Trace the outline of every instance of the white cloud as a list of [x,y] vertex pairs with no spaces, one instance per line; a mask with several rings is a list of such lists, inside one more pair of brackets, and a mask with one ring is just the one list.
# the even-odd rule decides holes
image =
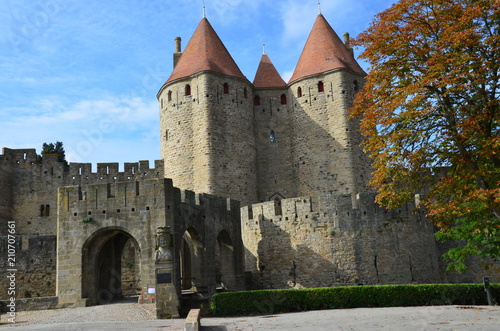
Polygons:
[[[109,153],[113,154],[117,153],[116,146],[125,146],[129,145],[139,146],[143,143],[143,148],[148,148],[152,143],[157,144],[158,138],[158,106],[156,102],[147,102],[140,98],[115,98],[111,97],[106,99],[78,101],[74,104],[65,104],[56,98],[39,100],[33,107],[38,111],[26,109],[20,111],[27,115],[12,118],[5,123],[5,128],[0,133],[0,139],[2,147],[17,148],[34,148],[39,149],[43,142],[62,141],[68,153],[68,160],[78,162],[95,160],[100,161]],[[38,142],[37,146],[33,146],[33,142]]]

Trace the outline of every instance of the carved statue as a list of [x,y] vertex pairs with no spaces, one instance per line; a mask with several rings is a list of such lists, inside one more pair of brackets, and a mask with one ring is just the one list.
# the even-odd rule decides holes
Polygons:
[[172,261],[172,248],[171,250],[172,243],[170,229],[169,225],[168,227],[157,227],[157,248],[155,254],[155,259],[157,262],[164,261]]

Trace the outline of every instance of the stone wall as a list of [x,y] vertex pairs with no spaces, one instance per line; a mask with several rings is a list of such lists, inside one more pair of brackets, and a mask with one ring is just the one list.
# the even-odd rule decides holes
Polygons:
[[207,299],[216,292],[216,287],[223,286],[230,290],[239,290],[243,289],[244,254],[241,234],[240,205],[238,201],[206,194],[197,194],[191,191],[174,189],[173,195],[174,221],[174,253],[181,258],[175,261],[175,269],[180,271],[177,276],[182,289],[188,290],[191,288],[202,294]]
[[156,242],[156,228],[170,225],[166,207],[167,193],[172,184],[169,180],[159,179],[144,179],[131,182],[119,182],[65,187],[58,189],[57,278],[57,294],[60,306],[80,306],[111,301],[122,295],[121,272],[122,253],[127,242],[132,242],[136,253],[140,255],[140,280],[138,287],[155,284],[154,257]]
[[319,197],[315,200],[308,198],[296,198],[273,202],[262,203],[242,208],[243,241],[246,249],[245,262],[247,270],[252,272],[255,288],[287,288],[371,284],[433,283],[441,281],[438,251],[433,235],[433,226],[420,214],[415,212],[414,205],[408,204],[396,210],[385,210],[374,203],[374,194],[359,194],[353,202],[352,195],[332,195]]
[[[160,103],[161,151],[165,164],[165,177],[172,178],[175,186],[180,188],[237,199],[246,204],[256,201],[256,185],[255,152],[252,87],[248,81],[215,73],[205,72],[195,76],[180,80],[163,87],[158,96]],[[185,94],[188,85],[190,94]],[[226,94],[224,84],[227,84]]]
[[[7,255],[7,236],[0,237],[0,256],[5,257],[0,262],[0,277],[7,280],[8,269],[16,269],[15,276],[16,298],[23,298],[53,296],[55,295],[56,279],[56,236],[41,236],[15,235],[15,266],[13,267],[8,265]],[[6,280],[0,288],[0,299],[9,299],[7,282]]]
[[[16,312],[20,311],[31,310],[41,310],[56,309],[58,302],[58,298],[54,296],[50,297],[46,297],[26,298],[16,300]],[[3,312],[7,312],[9,308],[7,306],[10,302],[10,300],[0,300],[0,304],[3,308]]]
[[303,79],[295,82],[289,88],[289,99],[293,104],[291,116],[292,148],[292,164],[294,175],[292,180],[295,184],[297,196],[311,196],[334,193],[347,194],[367,191],[366,185],[371,172],[368,159],[361,149],[361,136],[358,130],[358,121],[348,118],[347,110],[352,106],[355,93],[362,88],[363,76],[353,74],[345,70],[335,70],[330,72]]
[[286,104],[282,104],[281,95],[287,95],[287,88],[278,88],[272,89],[255,89],[255,95],[259,97],[260,105],[254,105],[255,137],[257,154],[258,200],[254,202],[259,202],[292,197],[296,196],[294,183],[291,179],[293,178],[293,172],[291,154],[291,140],[292,134],[291,128],[290,114],[291,108],[289,98],[286,99]]
[[112,183],[118,181],[134,181],[144,178],[163,178],[163,161],[155,161],[155,167],[150,169],[148,160],[135,163],[125,163],[123,172],[119,172],[119,163],[98,163],[96,172],[92,172],[92,165],[88,163],[72,163],[67,166],[57,160],[57,155],[44,155],[42,162],[37,161],[36,149],[12,149],[4,148],[3,153],[0,157],[0,167],[2,171],[0,177],[0,213],[6,214],[5,218],[0,218],[0,235],[5,235],[8,228],[2,224],[9,219],[16,222],[16,234],[23,235],[55,235],[57,218],[57,189],[64,186],[75,185],[85,185],[103,183]]

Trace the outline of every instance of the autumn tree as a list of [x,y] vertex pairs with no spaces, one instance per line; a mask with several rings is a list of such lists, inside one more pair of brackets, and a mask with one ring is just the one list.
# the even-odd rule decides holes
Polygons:
[[377,201],[388,207],[395,207],[414,198],[414,193],[425,192],[422,201],[430,219],[439,229],[436,237],[443,239],[463,240],[465,244],[446,253],[444,257],[453,262],[448,267],[461,271],[466,270],[465,262],[472,255],[496,259],[500,257],[500,113],[499,109],[500,41],[500,0],[403,0],[376,16],[368,29],[357,37],[355,43],[365,49],[361,57],[368,60],[371,66],[362,91],[356,95],[355,105],[350,111],[351,117],[361,116],[361,131],[366,136],[365,149],[373,160],[374,171],[371,183],[377,190]]

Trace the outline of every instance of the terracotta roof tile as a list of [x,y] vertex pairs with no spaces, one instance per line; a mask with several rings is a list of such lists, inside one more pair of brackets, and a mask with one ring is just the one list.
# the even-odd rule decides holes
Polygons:
[[271,61],[267,54],[263,54],[253,82],[254,86],[258,88],[271,87],[286,87],[286,82],[282,78]]
[[211,71],[230,76],[246,79],[209,22],[206,18],[203,18],[192,36],[171,75],[168,79],[165,84],[181,78],[187,77],[203,71]]
[[350,52],[326,20],[322,14],[319,14],[314,24],[292,76],[288,83],[293,82],[301,78],[340,68],[344,68],[362,75],[367,75],[359,65]]

